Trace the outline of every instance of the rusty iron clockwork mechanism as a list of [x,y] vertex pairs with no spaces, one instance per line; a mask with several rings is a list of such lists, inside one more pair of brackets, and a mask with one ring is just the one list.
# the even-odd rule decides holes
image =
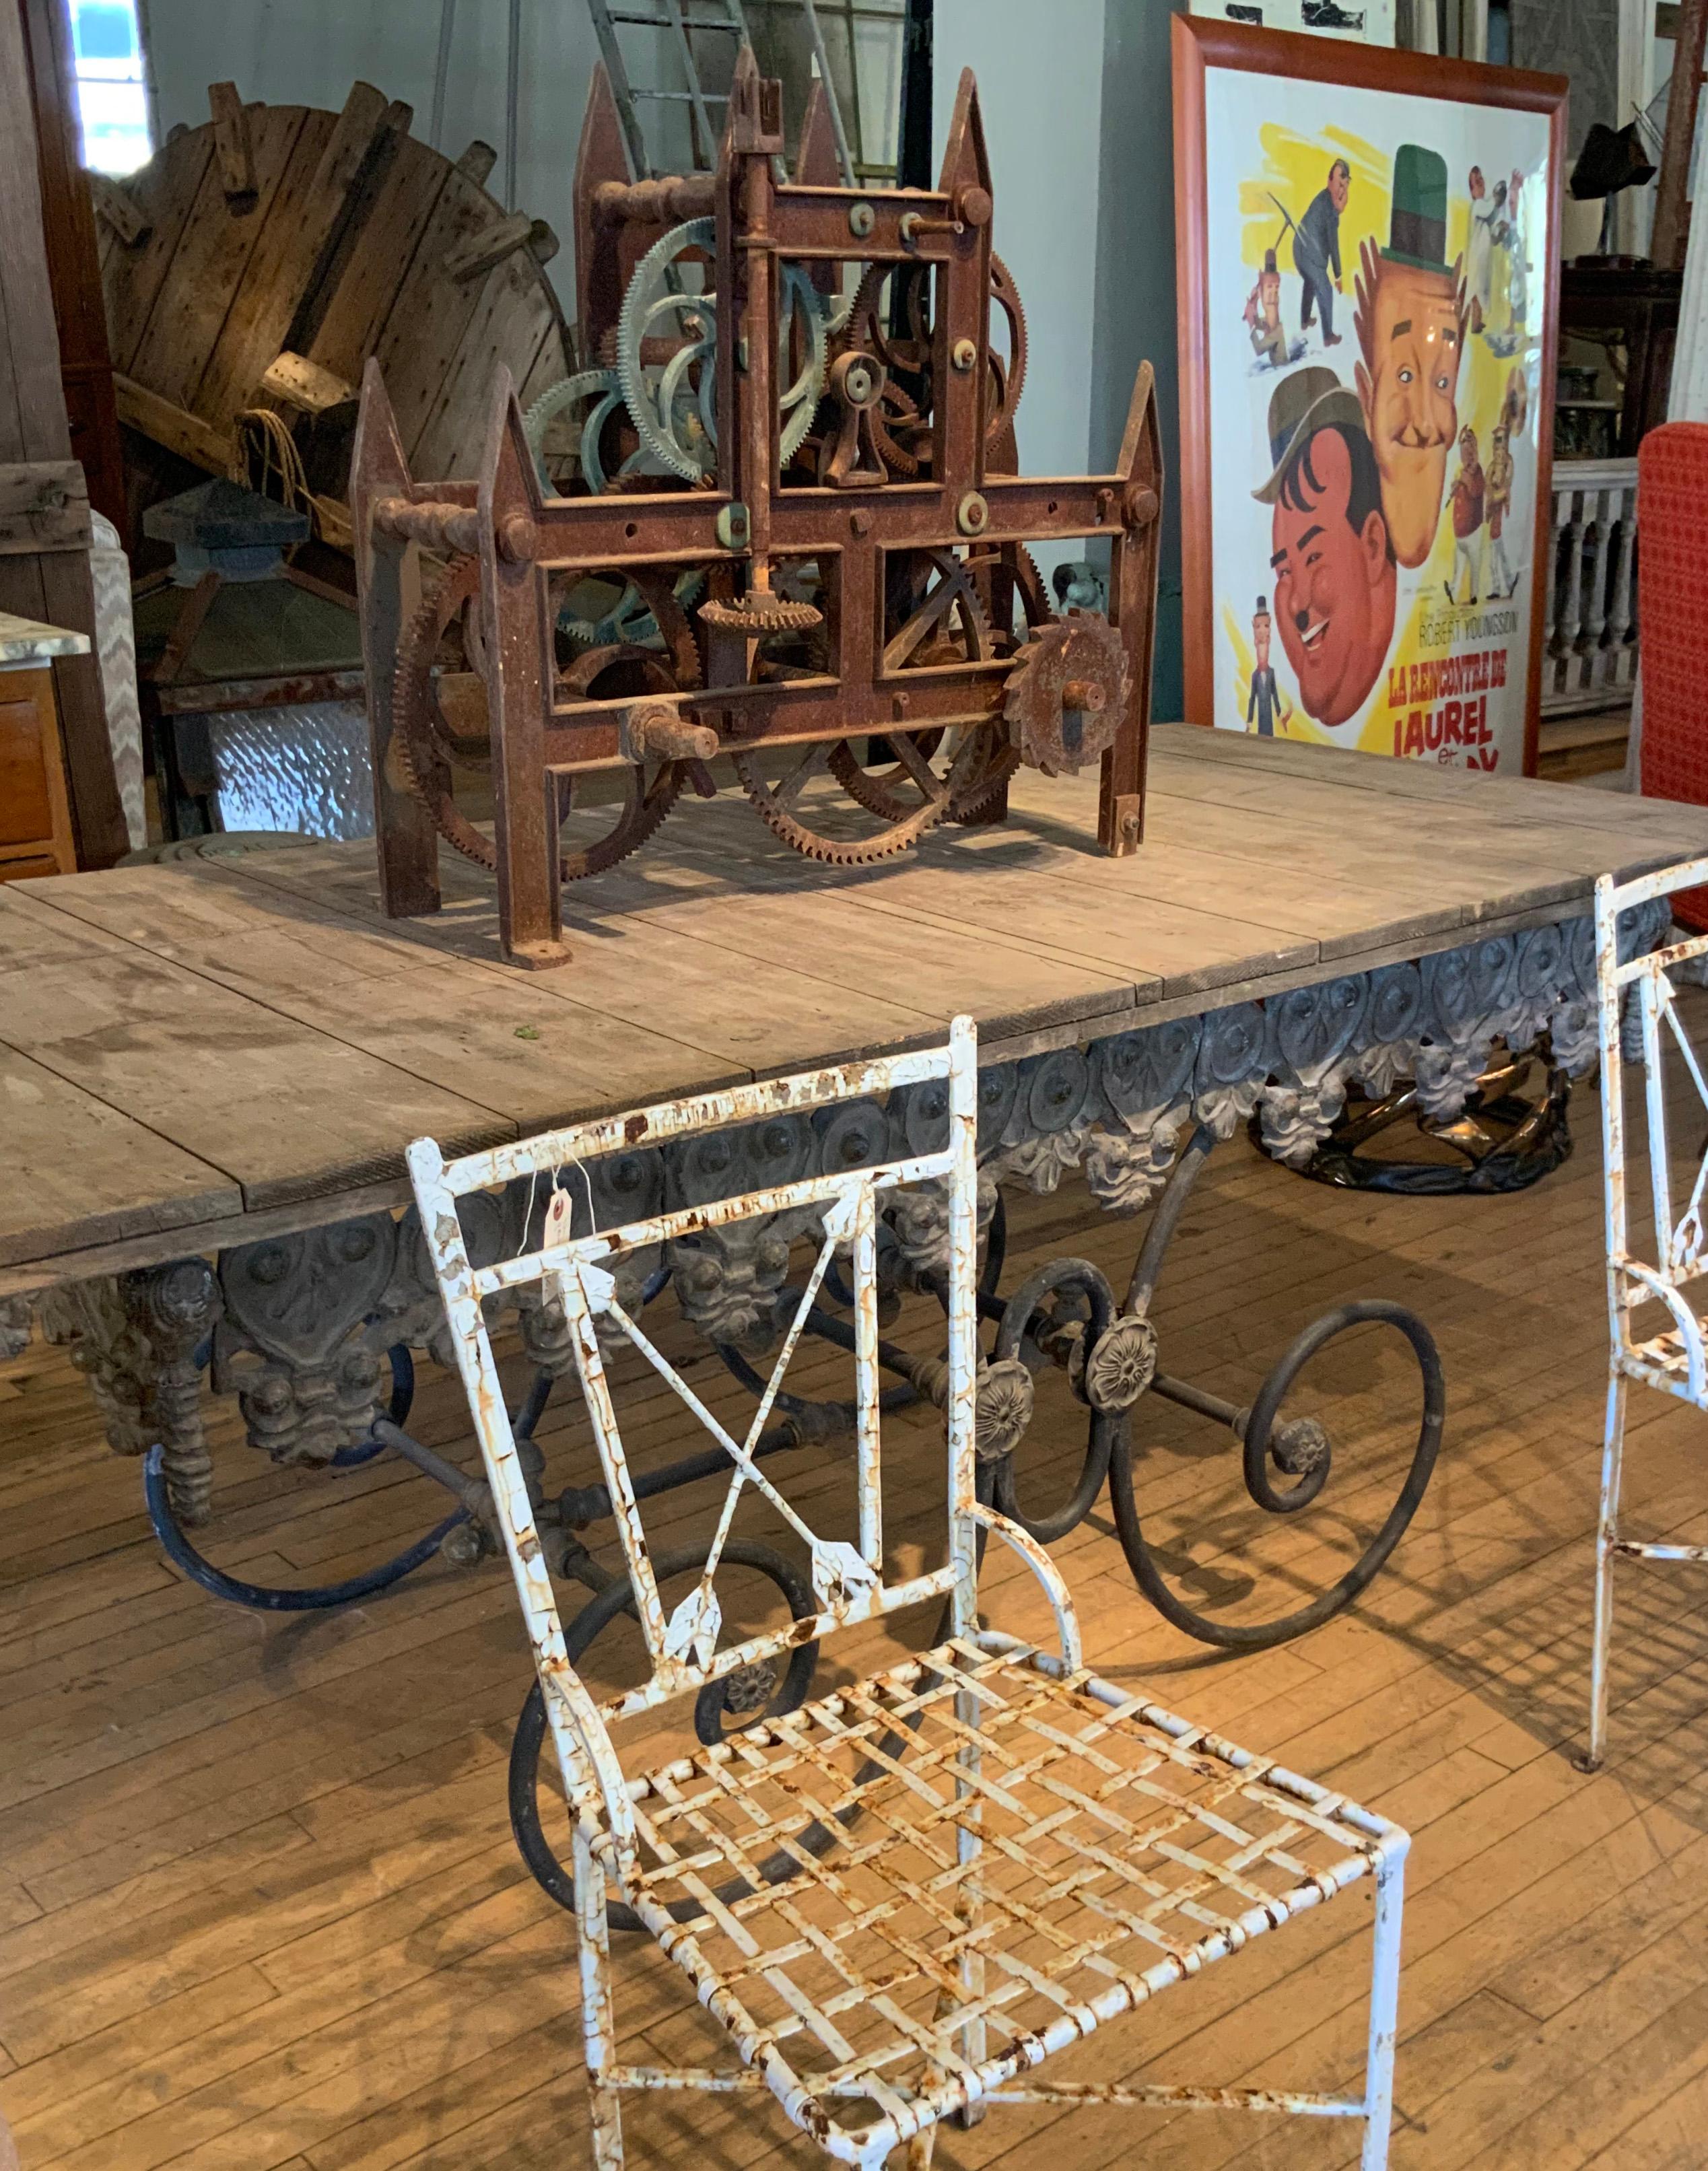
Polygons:
[[[439,839],[497,874],[504,954],[521,965],[563,963],[561,885],[607,870],[649,839],[686,792],[714,796],[720,757],[773,834],[811,859],[857,867],[903,852],[937,823],[1000,822],[1019,764],[1053,775],[1100,764],[1100,844],[1121,855],[1141,841],[1162,476],[1149,364],[1139,367],[1117,471],[1100,477],[1021,478],[1014,425],[1028,365],[1025,312],[992,241],[992,189],[974,80],[964,74],[935,191],[841,188],[826,109],[815,86],[792,180],[781,180],[781,91],[743,51],[716,172],[635,181],[604,72],[595,72],[575,174],[579,370],[522,403],[502,372],[477,477],[416,481],[376,364],[365,378],[352,485],[384,909],[398,917],[438,909]],[[1029,544],[1101,538],[1109,548],[1109,608],[1057,615]],[[489,775],[496,818],[490,830],[466,811],[470,775]]]

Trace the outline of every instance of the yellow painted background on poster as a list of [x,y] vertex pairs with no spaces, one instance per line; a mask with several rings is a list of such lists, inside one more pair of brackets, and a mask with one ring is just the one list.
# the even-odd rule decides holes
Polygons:
[[[1363,710],[1347,723],[1321,725],[1304,710],[1276,630],[1270,657],[1279,683],[1276,735],[1514,770],[1521,764],[1532,589],[1539,339],[1547,253],[1547,123],[1542,116],[1212,70],[1208,81],[1213,525],[1217,726],[1246,731],[1255,658],[1251,635],[1254,600],[1269,571],[1269,509],[1250,497],[1269,468],[1265,413],[1280,371],[1254,366],[1242,309],[1273,249],[1282,280],[1281,312],[1292,355],[1286,368],[1329,367],[1350,389],[1361,351],[1352,323],[1362,243],[1389,242],[1396,145],[1405,140],[1438,151],[1448,166],[1445,260],[1471,278],[1471,165],[1483,168],[1485,215],[1494,186],[1521,174],[1515,241],[1485,274],[1483,322],[1466,339],[1456,391],[1457,426],[1474,429],[1485,474],[1496,426],[1504,419],[1512,432],[1515,474],[1502,531],[1513,592],[1504,596],[1486,526],[1475,540],[1479,602],[1474,610],[1448,599],[1456,566],[1451,490],[1460,464],[1457,443],[1448,457],[1442,514],[1426,559],[1402,576],[1384,669]],[[1300,321],[1302,282],[1292,263],[1292,226],[1321,188],[1335,158],[1349,166],[1348,201],[1339,222],[1342,275],[1334,301],[1339,344],[1325,346],[1317,324],[1307,351]],[[1442,742],[1446,699],[1483,695],[1483,750]],[[1308,132],[1271,116],[1310,101],[1344,116]],[[1215,90],[1230,86],[1217,131]],[[1243,437],[1243,469],[1228,480],[1221,470],[1238,462]]]

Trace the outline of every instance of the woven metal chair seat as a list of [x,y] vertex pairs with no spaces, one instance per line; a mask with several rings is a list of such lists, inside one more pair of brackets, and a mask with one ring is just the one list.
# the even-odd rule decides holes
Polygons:
[[[837,2130],[863,2156],[886,2121],[897,2137],[986,2093],[1113,2018],[1370,1873],[1393,1827],[1338,1796],[1172,1718],[1151,1703],[1001,1638],[958,1640],[640,1779],[635,1812],[647,1869],[626,1895],[800,2125],[825,2141]],[[962,1764],[976,1706],[978,1770]],[[957,1843],[962,1830],[983,1843],[967,1860]],[[967,2056],[968,2029],[983,2029],[982,2054]]]

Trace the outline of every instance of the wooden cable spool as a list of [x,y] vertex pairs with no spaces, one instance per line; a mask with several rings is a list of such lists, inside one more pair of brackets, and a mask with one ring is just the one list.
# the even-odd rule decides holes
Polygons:
[[269,406],[286,416],[301,448],[311,487],[334,502],[321,526],[325,540],[350,547],[344,501],[357,388],[368,357],[380,361],[407,454],[422,474],[476,473],[496,366],[506,366],[526,400],[574,368],[572,337],[544,266],[558,244],[545,222],[508,212],[482,186],[496,154],[478,142],[455,161],[411,137],[411,109],[358,82],[341,111],[243,103],[233,85],[212,86],[208,123],[175,131],[146,167],[123,182],[91,182],[133,527],[148,505],[234,463],[244,410]]

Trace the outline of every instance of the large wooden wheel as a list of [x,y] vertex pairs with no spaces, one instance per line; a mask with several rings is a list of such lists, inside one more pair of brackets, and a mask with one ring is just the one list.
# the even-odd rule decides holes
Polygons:
[[543,264],[557,248],[549,227],[507,212],[481,185],[496,154],[478,142],[454,161],[411,137],[411,110],[358,82],[341,112],[242,102],[232,85],[212,86],[209,123],[175,133],[145,168],[122,182],[91,176],[133,528],[148,505],[232,464],[244,410],[270,406],[292,426],[313,490],[333,502],[320,525],[325,540],[349,547],[344,508],[357,391],[368,356],[379,358],[406,452],[417,474],[456,476],[476,471],[497,364],[508,367],[525,403],[573,367],[570,335]]

